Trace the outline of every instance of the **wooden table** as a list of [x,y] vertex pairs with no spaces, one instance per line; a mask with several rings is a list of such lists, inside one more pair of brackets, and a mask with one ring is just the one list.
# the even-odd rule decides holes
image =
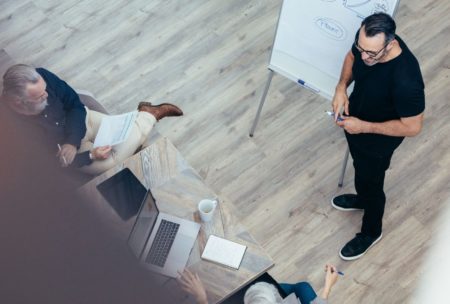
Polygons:
[[[80,192],[88,196],[93,203],[95,210],[101,214],[101,219],[126,241],[135,217],[124,223],[96,189],[96,185],[127,166],[140,180],[145,187],[150,188],[160,211],[198,222],[202,225],[197,239],[188,261],[188,268],[192,271],[197,272],[205,285],[210,303],[220,302],[273,266],[273,260],[254,239],[244,226],[239,223],[230,202],[220,197],[218,207],[211,222],[207,223],[201,223],[196,206],[201,199],[217,197],[215,193],[207,186],[198,174],[186,161],[168,139],[157,136],[153,140],[151,145],[133,156],[120,165],[95,178],[80,188]],[[240,267],[236,270],[205,261],[200,258],[208,237],[213,234],[245,245],[248,247]],[[176,284],[175,280],[164,277],[164,286],[170,289],[174,303],[189,303],[193,300],[181,292],[175,292],[179,289],[171,285]]]

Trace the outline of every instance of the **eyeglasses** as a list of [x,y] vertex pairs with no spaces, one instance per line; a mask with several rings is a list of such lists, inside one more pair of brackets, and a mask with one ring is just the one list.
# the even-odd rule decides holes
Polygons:
[[358,37],[356,37],[354,44],[357,50],[361,53],[365,52],[368,56],[368,57],[373,59],[377,57],[387,46],[390,42],[390,41],[385,44],[384,47],[377,52],[364,50],[364,49],[359,46],[358,41]]

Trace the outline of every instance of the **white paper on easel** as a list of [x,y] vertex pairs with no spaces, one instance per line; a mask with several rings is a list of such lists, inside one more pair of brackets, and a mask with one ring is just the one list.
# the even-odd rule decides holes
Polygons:
[[123,142],[127,139],[129,135],[136,118],[138,112],[136,111],[125,113],[125,114],[105,116],[102,120],[100,127],[95,139],[93,147],[112,146],[116,145]]
[[204,250],[201,257],[206,260],[207,260],[233,268],[238,269],[240,265],[247,247],[247,246],[236,243],[213,235],[211,235],[208,239]]

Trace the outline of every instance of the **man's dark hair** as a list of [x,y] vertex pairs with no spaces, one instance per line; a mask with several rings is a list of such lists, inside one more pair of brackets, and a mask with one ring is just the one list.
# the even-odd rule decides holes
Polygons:
[[364,26],[364,31],[367,37],[372,37],[380,33],[385,33],[385,42],[386,44],[391,41],[395,38],[395,34],[396,26],[395,22],[391,16],[385,13],[376,13],[369,16],[364,19],[361,24],[361,27]]

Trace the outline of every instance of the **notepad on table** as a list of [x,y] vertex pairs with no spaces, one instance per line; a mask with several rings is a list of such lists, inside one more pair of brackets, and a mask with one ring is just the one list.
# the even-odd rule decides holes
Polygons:
[[240,265],[247,247],[247,246],[236,243],[210,234],[204,250],[201,257],[206,260],[220,264],[237,269],[238,269]]

